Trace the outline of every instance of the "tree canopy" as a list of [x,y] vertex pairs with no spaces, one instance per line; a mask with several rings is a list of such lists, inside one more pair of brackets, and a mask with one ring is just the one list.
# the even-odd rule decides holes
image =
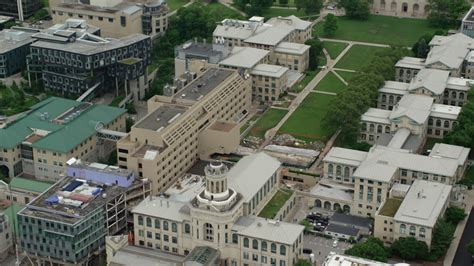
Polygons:
[[474,90],[468,90],[468,95],[467,102],[463,106],[459,115],[456,126],[445,136],[444,141],[451,144],[462,146],[474,149]]
[[445,213],[445,218],[447,222],[457,225],[460,221],[464,220],[464,218],[468,215],[464,212],[466,211],[462,208],[457,207],[453,206],[448,208],[447,209]]
[[250,16],[259,15],[257,16],[262,16],[264,12],[268,10],[273,4],[273,0],[234,0],[234,4],[241,10],[245,12]]
[[445,28],[453,27],[458,25],[460,20],[465,13],[469,10],[470,6],[467,1],[461,0],[429,0],[430,12],[428,17],[429,23],[433,26]]
[[369,4],[367,0],[338,0],[338,6],[344,8],[345,11],[347,16],[352,19],[363,20],[367,20],[369,17],[370,13],[370,9]]
[[337,17],[332,14],[328,14],[325,19],[325,21],[323,25],[323,31],[325,35],[326,36],[330,37],[334,36],[338,28],[337,21]]
[[474,239],[470,241],[466,246],[466,247],[468,251],[471,255],[474,255]]
[[413,237],[401,237],[393,242],[392,246],[391,246],[393,253],[398,255],[402,258],[407,260],[422,259],[426,258],[428,251],[428,247],[426,243],[422,241],[420,241]]
[[321,0],[295,0],[295,3],[297,10],[304,10],[306,14],[319,14],[323,6],[323,1]]
[[355,244],[350,248],[345,251],[345,254],[378,261],[382,262],[386,262],[389,256],[389,252],[385,248],[382,241],[374,237],[370,237],[367,241],[360,243]]
[[305,44],[310,46],[309,53],[309,70],[316,70],[318,66],[318,60],[319,56],[323,53],[323,47],[322,42],[317,39],[311,39],[307,41],[306,40]]

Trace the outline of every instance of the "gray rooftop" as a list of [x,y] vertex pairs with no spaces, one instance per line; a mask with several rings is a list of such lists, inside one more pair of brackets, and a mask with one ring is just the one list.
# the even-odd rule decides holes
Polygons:
[[181,265],[184,261],[184,257],[172,254],[168,252],[163,251],[154,249],[145,248],[137,246],[128,245],[119,249],[115,254],[111,260],[109,266],[138,266],[136,265],[144,266],[172,266]]
[[286,26],[290,26],[296,29],[301,31],[306,30],[310,27],[311,27],[312,23],[310,21],[306,21],[299,18],[293,15],[289,15],[291,16],[283,17],[274,17],[268,20],[266,24],[270,24],[274,26],[279,26],[281,25]]
[[291,245],[295,242],[302,233],[305,227],[297,224],[283,222],[279,222],[259,217],[251,216],[242,216],[237,219],[232,228],[232,231],[236,231],[241,235],[265,240],[284,244]]
[[437,35],[433,37],[429,44],[431,47],[430,51],[426,59],[425,65],[429,67],[430,65],[439,63],[444,65],[450,69],[458,69],[462,64],[464,60],[468,54],[470,50],[474,48],[474,44],[471,38],[461,33],[458,33],[453,35],[447,36],[439,36]]
[[461,111],[461,107],[457,106],[446,105],[440,104],[433,104],[431,109],[430,116],[432,117],[448,119],[453,120],[457,120],[458,116],[459,115]]
[[213,266],[217,263],[216,262],[220,260],[220,251],[215,249],[208,246],[197,246],[189,253],[185,260],[184,265],[185,266]]
[[405,128],[401,128],[396,131],[396,132],[393,136],[393,137],[388,144],[387,147],[394,148],[402,148],[404,144],[408,139],[411,133],[411,132],[409,129]]
[[408,57],[404,57],[398,61],[395,66],[396,67],[414,69],[419,70],[425,68],[425,60],[424,58]]
[[302,55],[307,51],[309,50],[310,46],[303,44],[291,42],[282,42],[275,47],[275,52],[283,53],[287,54]]
[[428,118],[430,114],[433,102],[433,98],[428,96],[415,94],[408,94],[403,96],[396,106],[393,109],[390,115],[391,120],[403,117],[407,117],[415,122],[419,124],[424,124]]
[[200,76],[187,85],[173,96],[176,98],[190,100],[194,101],[198,101],[209,93],[230,77],[235,71],[227,69],[213,68],[209,69]]
[[191,220],[190,213],[190,208],[188,203],[181,202],[163,197],[153,196],[148,196],[134,208],[133,207],[132,213],[137,214],[141,214],[153,217],[158,217],[164,219],[180,222],[184,220]]
[[157,131],[157,132],[162,130],[177,119],[180,115],[184,113],[187,109],[186,107],[170,105],[164,105],[159,107],[145,117],[134,125],[134,127]]
[[250,69],[254,67],[262,61],[269,53],[269,51],[250,47],[234,47],[228,57],[218,63],[224,66],[236,67],[241,68]]
[[458,165],[460,166],[464,165],[468,158],[470,152],[470,148],[459,146],[441,143],[436,143],[433,147],[429,155],[430,157],[434,157],[447,158],[454,159],[458,161]]
[[408,85],[408,83],[392,81],[386,81],[383,86],[379,89],[379,92],[381,92],[399,95],[403,95],[408,94],[409,83]]
[[391,123],[389,118],[391,113],[391,111],[382,109],[374,108],[369,108],[361,117],[361,121],[366,122],[372,122],[389,125]]
[[345,190],[342,189],[337,187],[331,187],[324,185],[320,184],[316,184],[311,190],[310,193],[319,197],[322,197],[328,199],[333,199],[337,201],[338,202],[342,201],[351,202],[353,201],[353,193],[350,193]]
[[0,31],[0,54],[2,54],[6,53],[23,46],[28,45],[33,42],[35,41],[33,40],[32,35],[36,32],[30,32],[19,30],[10,29],[6,30]]
[[395,215],[394,220],[401,223],[414,224],[433,228],[438,219],[442,214],[443,209],[449,198],[452,186],[436,182],[432,182],[423,180],[415,180],[411,186],[403,201]]
[[250,201],[264,185],[280,167],[281,163],[276,159],[264,152],[260,152],[244,157],[228,171],[228,186],[236,190],[236,192],[241,193],[245,202]]
[[413,91],[422,88],[426,89],[430,91],[435,95],[439,95],[443,93],[448,82],[448,77],[449,79],[450,72],[442,70],[434,69],[421,69],[415,77],[410,84],[408,90]]
[[333,147],[326,155],[323,160],[326,163],[336,163],[348,165],[353,166],[359,166],[361,162],[365,160],[367,156],[367,152],[337,147]]
[[256,30],[254,35],[244,40],[247,43],[260,44],[264,45],[275,46],[284,40],[293,30],[291,27],[261,27]]
[[[99,208],[103,208],[108,201],[126,192],[126,189],[119,186],[103,186],[103,190],[92,198],[89,202],[85,202],[78,206],[64,203],[60,201],[59,203],[50,205],[46,203],[46,200],[52,196],[61,196],[61,193],[66,192],[64,189],[73,182],[76,182],[76,178],[70,177],[65,177],[57,182],[46,191],[41,194],[26,206],[21,212],[22,215],[44,219],[54,220],[64,222],[62,223],[74,224],[81,221],[85,217]],[[84,195],[82,192],[74,190],[76,194]],[[89,189],[98,188],[91,184],[89,188]]]
[[258,64],[251,70],[251,74],[253,75],[257,75],[271,77],[280,78],[285,75],[288,71],[289,69],[286,67],[274,65],[264,64]]
[[340,223],[352,225],[360,227],[371,228],[372,226],[372,219],[368,218],[341,213],[339,213],[335,212],[331,217],[330,221],[333,223]]
[[[211,61],[209,62],[213,64],[218,63],[218,60],[222,59],[224,52],[213,49],[213,44],[209,43],[202,43],[190,41],[176,47],[177,54],[177,58],[181,59],[192,58],[205,58]],[[216,61],[212,60],[216,57]]]
[[382,182],[389,183],[396,174],[398,170],[398,168],[383,161],[379,160],[364,160],[352,175],[356,178],[361,178],[378,182]]

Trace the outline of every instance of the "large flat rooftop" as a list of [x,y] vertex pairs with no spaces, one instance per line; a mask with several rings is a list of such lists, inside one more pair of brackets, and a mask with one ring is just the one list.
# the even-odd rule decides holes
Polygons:
[[185,107],[177,106],[166,105],[159,107],[155,110],[149,114],[133,127],[146,129],[156,131],[158,132],[165,128],[174,121],[188,109]]
[[2,30],[4,31],[0,31],[0,54],[6,53],[13,50],[18,48],[29,44],[33,42],[35,40],[31,37],[36,32],[29,32],[18,30]]
[[102,207],[113,198],[121,194],[125,193],[126,189],[119,186],[108,186],[95,184],[71,177],[64,177],[48,190],[36,198],[23,209],[20,214],[32,217],[42,218],[70,224],[74,224],[97,209]]
[[176,93],[175,98],[197,101],[204,97],[232,75],[235,71],[225,69],[217,68],[213,68],[208,70],[203,74],[182,89]]

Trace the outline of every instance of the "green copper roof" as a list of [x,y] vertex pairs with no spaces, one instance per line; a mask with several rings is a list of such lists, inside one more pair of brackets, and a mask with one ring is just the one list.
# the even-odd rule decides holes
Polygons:
[[18,222],[17,213],[23,209],[24,207],[25,206],[15,203],[14,202],[11,206],[6,209],[5,209],[3,213],[7,216],[10,224],[11,225],[13,221],[14,226],[14,230],[17,235],[18,235],[19,232],[18,227]]
[[20,189],[34,192],[41,193],[45,191],[53,185],[55,183],[51,183],[37,180],[18,177],[15,177],[10,181],[9,186],[12,188]]
[[[66,153],[88,138],[96,133],[95,128],[97,123],[101,122],[105,124],[109,123],[124,113],[125,109],[101,105],[93,105],[84,110],[80,115],[67,124],[55,124],[50,121],[72,108],[83,103],[58,97],[51,97],[33,106],[28,113],[0,130],[0,148],[12,148],[19,144],[28,136],[33,133],[33,129],[38,129],[50,132],[47,135],[32,144],[32,147]],[[40,116],[47,111],[49,118],[42,120]]]

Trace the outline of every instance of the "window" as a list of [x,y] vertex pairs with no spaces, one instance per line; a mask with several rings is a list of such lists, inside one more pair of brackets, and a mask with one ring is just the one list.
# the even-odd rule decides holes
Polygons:
[[332,164],[328,164],[328,177],[332,177],[333,175],[333,165]]
[[249,239],[248,238],[244,238],[243,243],[244,247],[248,248],[249,246]]
[[400,234],[405,234],[406,230],[406,225],[405,224],[401,224],[400,227]]
[[160,240],[161,238],[159,233],[155,233],[155,238],[156,240]]
[[184,230],[186,234],[190,234],[190,225],[189,224],[185,224]]
[[280,260],[280,266],[286,266],[286,261],[282,260]]
[[252,256],[252,260],[258,262],[258,255],[257,254],[253,254]]
[[124,27],[126,26],[126,17],[125,16],[121,16],[120,19],[121,26]]
[[139,232],[139,237],[144,237],[144,231],[143,230],[139,230],[138,234]]
[[177,232],[177,224],[176,223],[172,223],[172,232]]
[[252,248],[256,250],[258,250],[258,242],[255,238],[252,242]]
[[263,241],[262,240],[261,247],[262,252],[263,251],[267,251],[267,242]]
[[416,234],[416,227],[414,226],[410,226],[410,228],[409,232],[410,236],[415,236]]
[[422,227],[421,227],[419,231],[419,235],[421,238],[425,238],[426,229]]
[[152,225],[152,221],[150,217],[147,217],[146,220],[146,225],[147,227],[151,227]]
[[271,251],[272,253],[276,253],[277,248],[275,243],[272,243],[271,246]]
[[232,233],[232,243],[237,244],[238,244],[238,235],[234,233],[233,235]]
[[159,219],[155,219],[155,228],[159,229],[160,227],[160,220]]
[[280,248],[280,255],[286,255],[286,247],[283,245],[281,245]]
[[168,230],[169,226],[168,228],[168,223],[169,222],[165,221],[163,223],[163,228],[164,230]]
[[208,241],[213,241],[213,236],[214,238],[213,232],[213,228],[212,224],[208,223],[205,223],[204,226],[204,239]]
[[152,238],[153,236],[152,237],[152,232],[147,231],[147,238]]
[[143,217],[142,216],[138,216],[138,223],[139,225],[143,225]]

